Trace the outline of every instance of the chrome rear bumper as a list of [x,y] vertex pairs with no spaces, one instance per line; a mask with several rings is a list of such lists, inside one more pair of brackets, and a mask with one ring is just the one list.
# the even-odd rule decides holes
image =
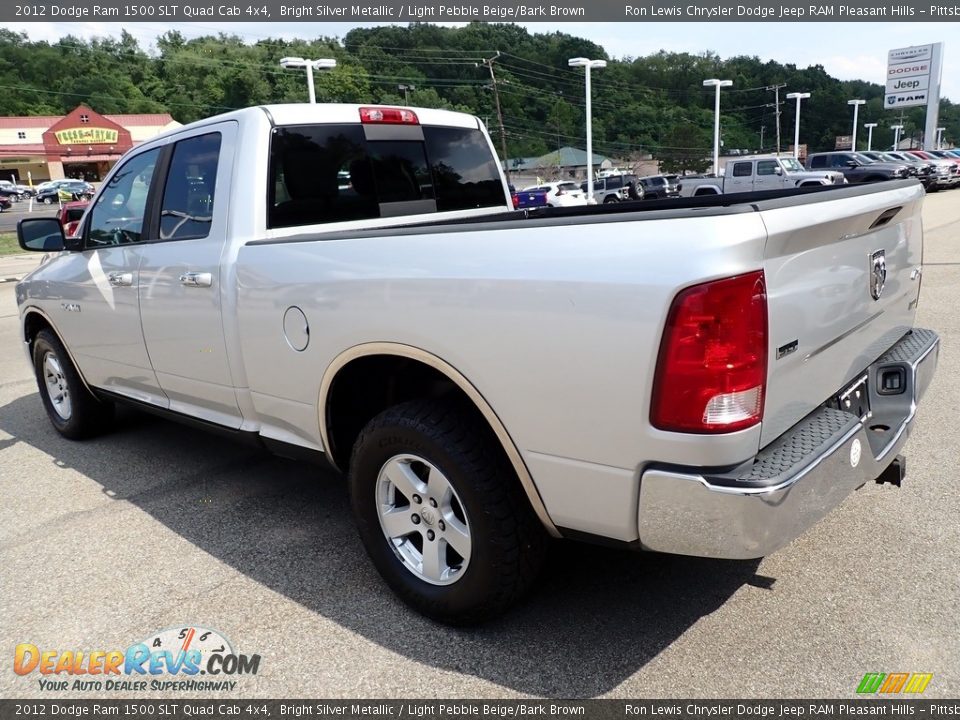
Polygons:
[[[726,472],[692,471],[688,468],[651,467],[642,472],[639,503],[639,532],[642,549],[678,554],[735,559],[760,558],[789,543],[842,502],[854,489],[878,477],[896,457],[906,441],[919,402],[936,371],[940,338],[930,330],[914,329],[868,368],[872,415],[865,423],[853,414],[830,408],[819,408],[746,464]],[[903,392],[894,396],[878,394],[878,373],[899,367],[905,370],[906,384]]]

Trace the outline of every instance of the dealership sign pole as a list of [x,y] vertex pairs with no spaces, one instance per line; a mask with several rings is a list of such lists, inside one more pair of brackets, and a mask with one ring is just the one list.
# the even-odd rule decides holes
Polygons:
[[924,149],[930,150],[935,149],[939,110],[943,43],[933,44],[896,49],[889,51],[886,78],[885,110],[927,105],[924,139]]

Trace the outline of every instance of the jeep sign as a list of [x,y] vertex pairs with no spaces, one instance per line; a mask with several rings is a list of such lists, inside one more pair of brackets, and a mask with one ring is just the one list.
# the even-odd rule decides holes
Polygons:
[[886,83],[886,95],[905,94],[915,94],[919,91],[926,91],[929,83],[929,75],[919,75],[917,76],[901,77],[889,78]]

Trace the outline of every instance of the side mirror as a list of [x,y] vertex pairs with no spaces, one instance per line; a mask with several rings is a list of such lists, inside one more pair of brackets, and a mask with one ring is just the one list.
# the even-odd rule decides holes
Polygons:
[[779,166],[775,166],[775,174],[779,176],[783,176],[783,168]]
[[858,167],[859,165],[860,164],[856,161],[854,160],[850,160],[845,163],[849,167]]
[[18,242],[21,248],[28,251],[45,252],[55,252],[65,250],[67,245],[62,226],[57,218],[29,218],[20,220],[17,227]]

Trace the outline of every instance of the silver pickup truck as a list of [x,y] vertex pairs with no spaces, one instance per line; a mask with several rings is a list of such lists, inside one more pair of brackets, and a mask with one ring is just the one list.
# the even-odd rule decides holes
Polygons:
[[348,476],[356,522],[373,564],[404,601],[441,622],[471,623],[503,611],[533,584],[551,535],[656,551],[722,558],[758,558],[789,543],[859,487],[876,479],[899,483],[904,465],[898,457],[936,366],[939,340],[932,331],[913,328],[922,277],[921,187],[916,181],[769,192],[744,203],[730,196],[515,212],[488,134],[476,117],[438,110],[334,105],[259,106],[204,120],[136,146],[110,172],[72,238],[51,218],[22,220],[17,230],[22,247],[49,255],[16,289],[25,346],[49,420],[64,437],[79,440],[108,430],[115,403],[125,403],[258,442],[283,455],[321,457]]

